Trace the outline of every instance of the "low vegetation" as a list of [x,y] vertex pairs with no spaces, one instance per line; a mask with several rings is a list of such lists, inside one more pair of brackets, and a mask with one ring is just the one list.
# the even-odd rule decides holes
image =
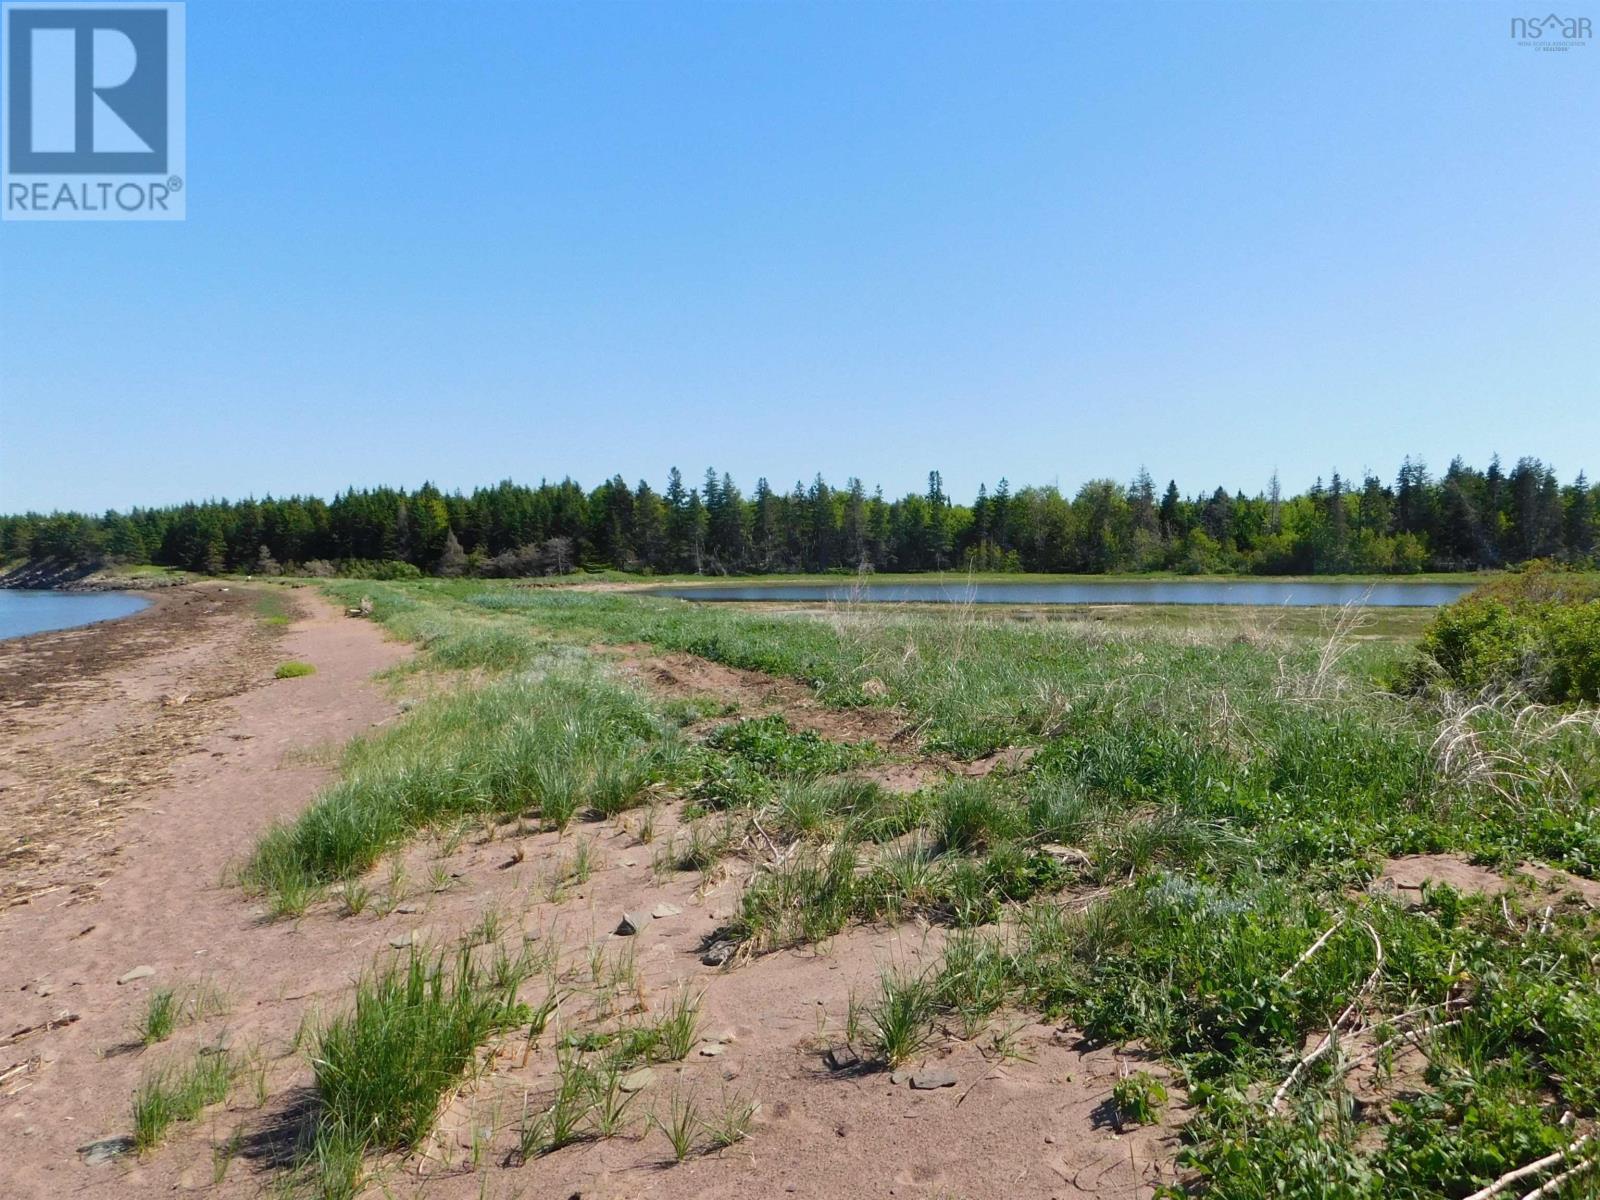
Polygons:
[[1600,702],[1600,579],[1541,565],[1479,589],[1442,611],[1422,636],[1420,661],[1412,665],[1408,675],[1413,686],[1423,686],[1436,674],[1450,687],[1475,692],[1510,693],[1543,703]]
[[353,1197],[360,1189],[365,1152],[372,1149],[405,1150],[414,1149],[433,1127],[442,1094],[459,1084],[481,1044],[493,1035],[525,1022],[530,1012],[517,995],[531,968],[526,958],[510,958],[501,950],[485,962],[468,951],[432,957],[414,949],[405,961],[374,973],[358,987],[352,1010],[332,1021],[316,1038],[313,1063],[319,1106],[308,1164],[325,1198]]
[[[1445,669],[1403,695],[1390,686],[1416,669],[1413,649],[1363,637],[1354,613],[1331,620],[1318,639],[1272,630],[1106,629],[965,613],[863,612],[769,615],[659,600],[456,582],[334,584],[347,603],[369,597],[374,618],[424,646],[419,662],[459,680],[350,752],[342,778],[309,810],[262,841],[243,874],[284,912],[303,910],[330,883],[353,880],[406,838],[469,816],[529,820],[559,828],[645,804],[682,803],[686,823],[658,848],[658,870],[714,871],[731,854],[746,858],[742,897],[721,937],[739,946],[733,962],[783,947],[824,942],[855,923],[920,918],[944,927],[942,954],[921,969],[895,968],[846,1016],[847,1035],[869,1062],[897,1067],[943,1036],[975,1037],[1013,1008],[1070,1022],[1095,1044],[1136,1045],[1161,1068],[1125,1073],[1110,1101],[1120,1123],[1184,1122],[1184,1188],[1214,1197],[1461,1198],[1532,1162],[1525,1190],[1583,1164],[1583,1140],[1600,1120],[1600,1014],[1595,912],[1572,895],[1510,883],[1517,865],[1533,861],[1583,876],[1600,875],[1600,724],[1575,691],[1554,708],[1478,690]],[[731,718],[717,704],[666,708],[611,672],[589,646],[610,641],[649,644],[804,682],[825,704],[894,708],[911,741],[851,745],[798,730],[778,716]],[[527,1112],[520,1144],[527,1158],[634,1124],[620,1071],[688,1052],[695,1024],[681,1005],[650,1025],[622,1023],[560,1040],[557,1087]],[[431,1119],[440,1092],[367,1087],[327,1144],[349,1164],[369,1147],[404,1147]],[[1507,895],[1434,885],[1404,900],[1381,883],[1386,860],[1422,852],[1501,871]],[[1011,746],[1027,750],[906,795],[888,792],[865,771],[905,753],[974,761]],[[652,1116],[675,1161],[719,1141],[698,1097],[682,1092]],[[436,1078],[456,1079],[501,1017],[460,1024]],[[417,1057],[433,1032],[396,1023],[404,1051],[366,1048],[349,1062]],[[438,985],[446,1009],[480,985]],[[514,987],[493,1002],[507,1015]]]
[[275,678],[282,680],[303,677],[315,674],[316,668],[312,664],[300,661],[288,661],[278,665],[274,671]]
[[142,1153],[152,1150],[161,1143],[174,1124],[196,1121],[207,1107],[225,1099],[239,1068],[231,1054],[223,1048],[208,1048],[201,1051],[187,1064],[162,1066],[147,1073],[138,1086],[133,1101],[133,1136],[135,1148]]

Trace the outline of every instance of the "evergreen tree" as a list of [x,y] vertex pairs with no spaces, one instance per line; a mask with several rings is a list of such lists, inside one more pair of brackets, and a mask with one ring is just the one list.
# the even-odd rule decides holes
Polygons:
[[446,578],[458,577],[466,571],[467,557],[453,530],[447,529],[444,543],[435,569],[437,574]]

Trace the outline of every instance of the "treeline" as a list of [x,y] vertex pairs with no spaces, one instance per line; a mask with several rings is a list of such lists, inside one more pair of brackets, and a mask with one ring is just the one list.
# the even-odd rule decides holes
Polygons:
[[971,505],[953,503],[934,471],[924,492],[891,500],[854,479],[835,489],[820,477],[781,493],[762,479],[745,495],[729,475],[708,470],[700,487],[687,486],[675,467],[662,491],[616,477],[587,492],[571,479],[529,487],[508,481],[464,495],[434,488],[350,490],[328,501],[312,497],[195,503],[96,516],[70,513],[0,517],[0,562],[20,559],[152,563],[204,572],[533,575],[603,568],[654,573],[984,570],[1098,573],[1124,571],[1285,574],[1448,571],[1498,567],[1540,558],[1591,564],[1599,537],[1600,492],[1581,474],[1564,487],[1551,467],[1527,457],[1506,473],[1497,458],[1481,472],[1455,460],[1439,477],[1409,458],[1392,484],[1370,475],[1355,483],[1336,474],[1300,495],[1282,496],[1275,475],[1265,492],[1181,495],[1174,481],[1159,491],[1147,471],[1129,484],[1091,480],[1070,497],[1053,487],[982,486]]

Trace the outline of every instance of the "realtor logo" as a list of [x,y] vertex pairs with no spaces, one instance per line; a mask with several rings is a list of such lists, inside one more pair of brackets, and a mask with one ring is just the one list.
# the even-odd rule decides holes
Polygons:
[[184,6],[180,3],[87,4],[18,2],[0,4],[1,142],[3,213],[4,219],[184,219]]

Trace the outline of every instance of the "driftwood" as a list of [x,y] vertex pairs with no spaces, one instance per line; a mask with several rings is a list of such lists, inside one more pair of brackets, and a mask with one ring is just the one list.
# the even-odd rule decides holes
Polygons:
[[72,1012],[64,1012],[57,1017],[35,1025],[22,1027],[0,1039],[0,1047],[13,1045],[31,1036],[74,1023],[80,1019],[80,1014]]

